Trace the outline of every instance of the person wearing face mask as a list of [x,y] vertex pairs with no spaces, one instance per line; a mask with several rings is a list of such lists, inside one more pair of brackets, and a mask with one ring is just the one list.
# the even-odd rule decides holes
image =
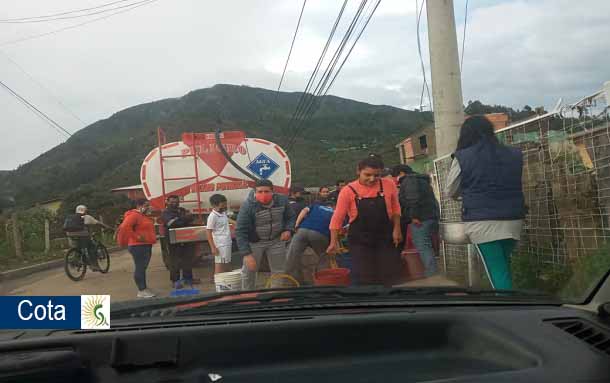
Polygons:
[[242,289],[251,291],[256,285],[256,277],[262,258],[266,255],[272,274],[284,273],[285,269],[287,246],[294,230],[296,218],[286,196],[274,193],[271,181],[262,179],[256,181],[254,189],[241,206],[237,219],[236,238],[239,251],[246,254],[243,259],[242,276]]
[[[192,289],[193,279],[193,265],[195,249],[193,243],[177,243],[175,244],[168,244],[167,248],[169,253],[170,279],[175,289]],[[180,206],[180,198],[176,195],[172,195],[167,198],[167,208],[162,212],[161,219],[164,225],[164,232],[168,235],[170,229],[187,227],[193,224],[194,218],[192,214]]]
[[[147,216],[150,212],[150,206],[149,201],[142,199],[135,201],[135,208],[126,212],[122,223],[119,228],[118,237],[124,237],[128,245],[128,250],[133,258],[135,267],[134,272],[134,280],[138,289],[137,298],[151,298],[156,296],[151,290],[147,288],[146,277],[146,270],[150,262],[152,251],[152,245],[156,243],[156,237],[153,220]],[[119,242],[123,241],[119,238]]]
[[358,163],[357,169],[358,179],[350,183],[341,190],[330,225],[331,240],[327,250],[328,254],[336,253],[338,248],[338,235],[344,223],[344,218],[349,217],[348,246],[352,259],[353,282],[360,285],[381,284],[388,286],[397,283],[401,266],[400,253],[397,247],[402,241],[402,235],[400,223],[400,208],[397,188],[393,179],[380,177],[385,166],[379,156],[371,155]]

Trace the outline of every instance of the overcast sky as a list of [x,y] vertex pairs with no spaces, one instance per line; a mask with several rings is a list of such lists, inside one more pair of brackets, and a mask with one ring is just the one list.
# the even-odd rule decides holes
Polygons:
[[[181,96],[190,91],[223,82],[276,89],[303,0],[159,0],[130,11],[86,25],[40,38],[20,42],[16,40],[81,23],[89,19],[72,19],[41,23],[0,24],[0,79],[72,132],[85,127],[70,112],[89,124],[130,106],[163,98]],[[551,0],[525,1],[471,0],[469,6],[466,43],[462,78],[464,99],[521,107],[526,104],[552,106],[559,97],[571,101],[594,92],[610,77],[610,0]],[[330,93],[375,104],[385,104],[411,109],[419,106],[422,76],[417,50],[415,0],[382,0],[378,10]],[[0,169],[12,169],[62,142],[64,138],[28,110],[4,90],[0,88]],[[308,0],[282,90],[303,91],[343,0]],[[29,17],[97,6],[111,0],[21,0],[1,2],[0,19]],[[460,46],[464,20],[465,0],[455,0],[456,21]],[[422,22],[422,52],[429,71],[425,11]],[[339,36],[355,11],[357,0],[350,0]],[[23,73],[14,63],[20,65],[35,81]]]

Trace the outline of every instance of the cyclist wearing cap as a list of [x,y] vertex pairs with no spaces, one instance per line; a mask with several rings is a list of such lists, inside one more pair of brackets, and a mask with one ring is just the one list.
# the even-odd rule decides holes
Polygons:
[[91,234],[89,230],[89,226],[99,225],[112,230],[111,227],[97,220],[92,216],[87,214],[87,207],[84,205],[78,205],[75,210],[75,214],[69,215],[64,222],[64,230],[67,236],[75,241],[76,241],[78,249],[87,249],[87,260],[93,271],[99,271],[100,269],[97,259],[96,247],[91,238]]

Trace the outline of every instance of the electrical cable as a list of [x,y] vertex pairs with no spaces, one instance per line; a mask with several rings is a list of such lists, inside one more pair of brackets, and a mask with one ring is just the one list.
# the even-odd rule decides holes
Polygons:
[[135,5],[144,3],[148,0],[141,0],[132,3],[111,8],[103,9],[83,14],[77,15],[73,15],[57,17],[40,19],[31,20],[9,21],[4,21],[0,20],[0,24],[22,24],[37,23],[55,21],[62,20],[66,20],[80,18],[93,16],[99,14],[111,12],[115,10],[127,8],[131,7]]
[[468,6],[469,0],[466,0],[465,5],[465,11],[464,22],[463,33],[462,46],[460,64],[460,72],[464,73],[463,72],[463,64],[464,54],[466,35],[467,28],[468,14]]
[[[369,15],[360,31],[351,46],[327,87],[326,85],[331,75],[332,75],[335,65],[338,61],[334,62],[331,69],[328,73],[327,77],[324,81],[317,95],[320,96],[325,97],[337,78],[342,69],[369,23],[381,1],[382,0],[378,0]],[[301,132],[305,130],[305,125],[310,120],[317,109],[312,108],[315,103],[311,103],[309,108],[306,112],[307,116],[303,120],[302,124],[304,127],[299,131]],[[358,19],[361,15],[361,12],[366,2],[364,0],[359,11],[355,16],[352,22],[352,28],[356,23],[360,24]],[[347,42],[355,29],[349,28],[343,41]],[[293,135],[288,151],[292,150],[294,144],[299,130]],[[344,45],[338,55],[336,60],[340,59],[340,55],[345,45]]]
[[294,113],[290,121],[286,130],[283,135],[282,140],[288,136],[286,135],[290,135],[290,132],[286,132],[292,127],[292,125],[301,115],[307,102],[307,97],[314,97],[314,95],[309,95],[308,93],[316,78],[321,64],[323,61],[331,42],[344,11],[347,4],[347,0],[345,0],[338,16],[334,24],[328,39],[324,48],[318,60],[317,64],[312,73],[305,89],[300,98]]
[[29,73],[19,64],[7,54],[4,51],[0,50],[0,54],[1,54],[10,62],[15,66],[26,76],[33,82],[46,92],[49,97],[54,99],[54,101],[70,115],[84,125],[87,125],[82,119],[62,102],[49,88],[45,86],[39,81],[35,78]]
[[349,39],[353,33],[355,26],[359,23],[362,12],[366,4],[367,0],[363,0],[351,23],[333,57],[332,64],[329,63],[323,77],[318,84],[312,98],[303,115],[300,121],[297,122],[297,125],[289,143],[289,150],[291,150],[295,143],[297,135],[301,132],[305,130],[306,125],[310,120],[317,109],[314,107],[317,103],[318,108],[320,103],[319,98],[323,92],[327,93],[329,89],[326,86],[343,51]]
[[73,135],[58,123],[18,93],[7,85],[2,81],[0,79],[0,85],[4,88],[21,102],[28,107],[37,114],[40,118],[42,118],[54,128],[60,132],[68,136],[69,137]]
[[323,92],[330,77],[333,73],[334,69],[340,58],[342,53],[355,29],[355,26],[359,23],[360,17],[368,0],[362,0],[360,5],[340,43],[328,64],[313,93],[303,110],[300,116],[296,120],[296,125],[293,129],[293,133],[287,146],[291,149],[297,136],[302,129],[301,127],[309,121],[315,110],[314,106],[319,103],[319,97]]
[[[310,77],[305,89],[301,95],[297,104],[297,106],[288,124],[288,129],[292,124],[296,117],[300,112],[304,104],[304,100],[308,95],[308,91],[314,81],[320,66],[325,56],[344,11],[347,4],[348,0],[344,0],[343,4],[339,13],[331,30],[329,37],[314,69]],[[282,140],[286,137],[287,133],[283,132],[282,136]]]
[[429,88],[427,81],[425,69],[425,65],[423,60],[423,56],[421,48],[420,33],[420,25],[421,17],[426,0],[422,0],[421,8],[419,7],[418,0],[416,0],[416,31],[418,52],[423,76],[422,95],[420,99],[420,110],[423,110],[423,100],[424,88],[427,92],[429,107],[432,112],[432,101]]
[[294,45],[297,36],[301,21],[303,15],[307,0],[304,0],[297,23],[294,33],[293,37],[288,54],[283,70],[277,90],[276,96],[274,101],[274,105],[276,103],[278,98],[279,94],[285,75],[289,62]]
[[116,4],[125,2],[133,0],[119,0],[108,3],[102,4],[98,6],[88,8],[76,9],[78,10],[65,11],[58,13],[51,14],[27,17],[15,18],[4,19],[0,19],[0,22],[13,21],[19,21],[33,19],[37,19],[53,17],[60,16],[68,14],[84,12],[88,11],[102,8]]
[[[332,63],[336,63],[338,52],[344,48],[347,36],[353,28],[355,19],[353,19],[345,35],[328,64],[314,91],[310,95],[308,92],[313,84],[312,79],[315,83],[315,79],[318,70],[323,58],[326,54],[327,49],[333,37],[343,12],[344,8],[343,7],[336,21],[330,36],[320,58],[308,85],[302,95],[307,95],[301,98],[286,130],[287,132],[284,137],[290,136],[289,141],[287,141],[287,145],[292,146],[292,142],[295,136],[298,132],[298,128],[300,125],[300,120],[304,118],[312,103],[314,103],[321,84],[328,75],[329,68],[331,67]],[[363,0],[358,10],[357,14],[361,13],[363,5],[368,0]],[[346,3],[344,2],[344,7]]]
[[159,0],[147,0],[140,4],[100,17],[96,18],[80,23],[64,27],[47,32],[13,40],[6,41],[0,44],[0,46],[6,46],[23,42],[47,36],[59,33],[68,30],[80,27],[86,25],[109,18],[116,15],[124,13],[155,2]]

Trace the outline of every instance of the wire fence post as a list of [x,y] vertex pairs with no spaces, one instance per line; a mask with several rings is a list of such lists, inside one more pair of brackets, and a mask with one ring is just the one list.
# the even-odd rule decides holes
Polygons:
[[18,223],[18,216],[16,212],[13,212],[12,215],[11,219],[12,223],[12,231],[15,253],[16,257],[21,258],[23,258],[23,252],[20,233]]
[[46,253],[50,252],[51,248],[50,239],[50,223],[48,219],[45,219],[44,222],[44,231],[45,249],[45,253]]

